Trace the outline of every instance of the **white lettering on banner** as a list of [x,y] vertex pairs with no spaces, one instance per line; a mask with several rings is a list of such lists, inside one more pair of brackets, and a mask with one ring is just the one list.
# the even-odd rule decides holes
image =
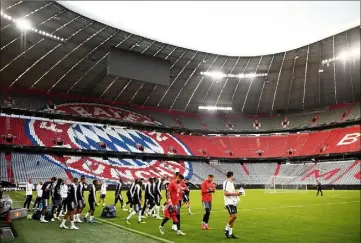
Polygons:
[[80,107],[69,107],[80,115],[83,116],[89,116],[92,115],[88,113],[84,108]]
[[126,120],[133,122],[137,122],[137,117],[134,115],[130,113],[129,113],[127,117],[126,116]]
[[104,110],[98,107],[94,107],[94,115],[97,116],[101,115],[101,114],[105,115],[109,117],[113,117]]
[[136,171],[135,174],[138,178],[149,178],[150,175],[151,174],[145,171]]
[[120,117],[121,112],[119,111],[114,111],[113,109],[109,109],[110,112],[114,114],[113,115],[116,117],[114,118],[120,118],[121,116]]
[[61,129],[57,129],[54,123],[48,121],[44,121],[40,123],[40,128],[49,130],[51,131],[60,133],[64,131]]
[[357,142],[360,136],[360,133],[352,133],[350,134],[346,134],[337,144],[337,146],[343,145],[347,145]]
[[130,170],[124,170],[125,173],[122,172],[122,171],[112,168],[110,169],[112,177],[117,178],[121,177],[122,178],[126,178],[131,180],[134,179],[134,178]]

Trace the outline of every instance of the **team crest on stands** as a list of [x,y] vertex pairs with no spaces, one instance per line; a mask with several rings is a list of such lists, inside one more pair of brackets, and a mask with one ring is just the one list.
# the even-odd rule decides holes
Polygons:
[[[43,120],[28,120],[26,124],[26,129],[28,134],[34,145],[50,147],[57,147],[60,139],[62,143],[62,147],[78,149],[82,149],[125,152],[152,153],[158,153],[165,154],[169,153],[169,148],[178,154],[187,155],[191,154],[184,144],[170,134],[126,129],[115,126],[106,126],[77,122],[67,123],[55,121]],[[61,157],[46,154],[45,158],[50,161],[57,164],[65,169],[81,174],[85,174],[91,177],[102,179],[115,180],[121,178],[126,181],[138,178],[145,178],[167,176],[173,176],[175,172],[179,171],[189,178],[192,176],[192,168],[190,163],[186,162],[182,162],[151,160],[145,161],[138,159],[106,158],[84,157],[65,156]],[[70,106],[60,104],[57,108],[69,114],[68,110],[75,110],[84,114],[85,111],[93,117],[100,113],[102,117],[111,115],[113,116],[108,118],[118,118],[116,114],[111,112],[118,112],[117,108],[99,105],[98,109],[94,109],[96,105],[93,104],[93,110],[86,104],[70,104]],[[131,112],[133,121],[151,123],[151,120],[147,117]]]

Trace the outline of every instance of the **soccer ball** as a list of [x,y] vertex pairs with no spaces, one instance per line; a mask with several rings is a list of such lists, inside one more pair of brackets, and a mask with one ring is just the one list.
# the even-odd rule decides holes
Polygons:
[[32,214],[29,214],[27,217],[28,220],[31,220],[32,218]]

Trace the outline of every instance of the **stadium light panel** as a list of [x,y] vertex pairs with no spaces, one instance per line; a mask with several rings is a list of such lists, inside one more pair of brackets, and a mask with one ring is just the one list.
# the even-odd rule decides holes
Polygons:
[[19,20],[14,20],[18,28],[23,31],[27,31],[31,29],[32,28],[31,24],[28,20],[24,19],[17,19]]
[[268,76],[267,75],[267,73],[250,73],[246,74],[242,73],[236,74],[226,74],[222,72],[218,71],[211,71],[209,72],[200,72],[201,75],[207,76],[213,78],[219,79],[224,78],[240,78],[238,79],[247,78],[264,77]]
[[198,109],[201,110],[217,111],[218,110],[228,111],[232,111],[232,107],[228,107],[214,106],[199,106]]

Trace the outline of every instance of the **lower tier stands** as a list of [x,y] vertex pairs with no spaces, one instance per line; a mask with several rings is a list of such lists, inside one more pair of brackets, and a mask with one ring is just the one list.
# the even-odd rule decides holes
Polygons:
[[[304,133],[263,136],[197,136],[141,131],[117,127],[97,125],[84,123],[76,123],[56,122],[44,119],[26,119],[1,116],[0,121],[0,133],[2,137],[0,144],[14,144],[32,146],[61,146],[70,148],[127,152],[141,152],[166,154],[170,151],[182,155],[208,156],[234,158],[261,158],[284,157],[351,152],[360,151],[360,126],[342,128]],[[6,137],[9,133],[15,138],[10,143]]]
[[[317,180],[326,185],[360,185],[360,160],[355,160],[290,164],[264,163],[228,163],[210,164],[198,162],[184,162],[178,163],[170,161],[143,161],[129,160],[128,162],[134,166],[118,164],[113,158],[102,162],[98,159],[92,158],[81,158],[81,163],[77,157],[70,157],[67,163],[63,164],[59,157],[30,154],[8,154],[0,153],[0,181],[11,181],[17,183],[21,183],[26,182],[29,178],[33,179],[35,184],[40,180],[47,180],[53,176],[66,179],[70,179],[74,176],[78,177],[83,174],[89,178],[95,178],[102,179],[112,182],[121,177],[125,182],[129,182],[137,178],[162,177],[160,176],[172,177],[176,171],[181,172],[195,184],[201,184],[202,180],[209,174],[214,174],[216,184],[222,184],[226,177],[225,175],[227,171],[233,171],[235,176],[236,183],[247,185],[257,185],[262,186],[269,184],[270,180],[273,176],[284,177],[293,177],[287,184],[304,185],[315,185]],[[97,165],[94,161],[98,161]]]

